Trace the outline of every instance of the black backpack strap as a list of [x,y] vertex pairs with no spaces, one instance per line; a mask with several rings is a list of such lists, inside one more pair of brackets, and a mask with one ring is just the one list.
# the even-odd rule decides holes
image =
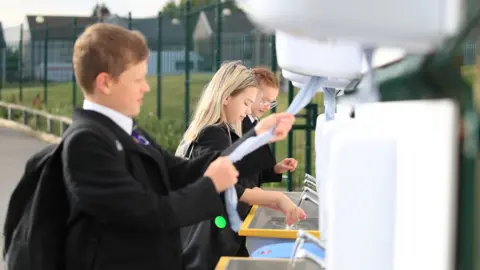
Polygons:
[[[62,142],[66,141],[75,134],[81,132],[85,130],[99,130],[102,135],[107,136],[109,140],[121,145],[121,143],[114,134],[114,133],[100,124],[96,122],[79,119],[74,122],[65,132],[62,137]],[[73,213],[68,222],[67,226],[70,226],[75,223],[83,216],[79,213]],[[126,164],[127,168],[129,167],[128,161],[125,157],[125,151],[119,151],[122,158]],[[98,229],[101,230],[106,223],[107,222],[99,220],[99,225]]]

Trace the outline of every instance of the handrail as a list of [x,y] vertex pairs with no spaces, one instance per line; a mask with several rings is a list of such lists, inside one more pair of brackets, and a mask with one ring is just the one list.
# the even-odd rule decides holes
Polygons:
[[[50,134],[57,135],[61,136],[68,126],[72,125],[72,120],[67,117],[55,115],[41,110],[37,110],[26,106],[0,101],[0,109],[5,108],[7,111],[6,119],[11,121],[20,122],[14,118],[14,111],[20,111],[22,115],[21,120],[21,124],[28,126],[32,126],[28,124],[29,118],[34,117],[37,119],[35,129],[41,129],[39,126],[40,118],[45,118],[47,125],[46,130],[41,130]],[[54,127],[54,122],[59,122],[59,131],[60,132],[56,133]]]

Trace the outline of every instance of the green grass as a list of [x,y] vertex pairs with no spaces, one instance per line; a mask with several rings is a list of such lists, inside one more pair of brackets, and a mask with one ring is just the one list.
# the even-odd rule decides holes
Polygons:
[[[157,95],[156,78],[154,77],[148,79],[152,91],[146,95],[142,112],[138,119],[139,124],[153,135],[160,144],[171,151],[175,151],[183,133],[185,112],[184,107],[185,88],[183,75],[162,76],[162,117],[159,121],[156,117],[156,99]],[[47,90],[48,94],[46,106],[40,106],[40,109],[44,109],[54,114],[71,117],[72,105],[72,83],[60,83],[58,84],[48,84]],[[18,103],[28,106],[33,106],[32,102],[38,94],[43,101],[43,87],[40,83],[36,85],[32,84],[23,86],[23,102],[18,102],[19,97],[18,84],[8,85],[2,90],[2,100],[9,102]],[[293,157],[299,161],[298,169],[293,174],[294,184],[303,181],[303,176],[305,173],[305,161],[306,157],[305,130],[295,130],[293,144]],[[204,85],[211,79],[211,74],[192,74],[190,82],[190,108],[193,112]],[[287,156],[287,143],[286,140],[276,144],[276,152],[277,160],[279,161]],[[284,111],[288,106],[288,100],[287,93],[280,93],[278,100],[279,104],[276,111]],[[319,104],[319,112],[323,111],[323,96],[319,93],[313,102]],[[313,143],[314,135],[312,131],[311,138],[312,146],[311,157],[311,167],[313,173],[314,167],[314,147]],[[77,87],[77,107],[81,104],[83,98],[79,87]],[[304,124],[305,120],[299,118],[295,124]],[[270,187],[279,187],[274,184]]]
[[473,65],[469,66],[466,66],[462,67],[462,70],[463,76],[469,83],[473,84],[475,77],[475,66]]
[[[156,119],[156,99],[157,95],[156,78],[148,78],[152,91],[147,94],[142,112],[138,119],[139,124],[151,133],[162,146],[174,152],[183,134],[185,113],[184,106],[185,89],[184,80],[184,75],[162,76],[162,119]],[[62,83],[56,84],[50,83],[48,87],[48,106],[39,105],[39,109],[45,109],[51,113],[70,117],[72,109],[72,83]],[[306,147],[305,130],[294,130],[293,135],[293,157],[299,161],[298,169],[293,174],[294,186],[299,184],[305,173]],[[212,74],[192,74],[190,82],[190,116],[195,107],[201,92],[206,83],[210,80]],[[23,86],[23,99],[21,103],[27,106],[32,106],[32,102],[38,94],[43,100],[43,85],[30,83]],[[3,101],[18,103],[18,83],[5,86],[1,93]],[[279,161],[287,156],[287,140],[276,143],[276,156]],[[467,81],[474,82],[475,66],[466,66],[461,69]],[[288,106],[287,92],[279,94],[277,111],[284,111]],[[323,95],[318,94],[313,102],[317,104],[319,113],[323,111]],[[314,131],[311,135],[312,142],[310,155],[312,173],[314,169]],[[83,98],[79,87],[77,87],[77,107],[81,104]],[[30,124],[44,127],[46,123],[39,123],[33,118]],[[299,118],[295,124],[304,124],[305,120]],[[276,183],[269,187],[280,187]]]

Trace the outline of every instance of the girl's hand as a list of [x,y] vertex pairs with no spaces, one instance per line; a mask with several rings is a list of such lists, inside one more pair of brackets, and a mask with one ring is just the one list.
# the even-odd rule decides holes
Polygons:
[[278,163],[274,166],[274,172],[277,174],[282,174],[288,171],[292,172],[295,171],[296,168],[298,163],[294,158],[285,158],[285,159]]
[[285,112],[281,113],[275,113],[271,114],[259,121],[259,122],[255,127],[256,134],[259,135],[269,131],[270,129],[274,128],[274,136],[270,142],[274,142],[282,140],[286,138],[293,125],[295,121],[295,117],[288,113]]
[[285,216],[286,218],[285,223],[288,225],[292,225],[296,223],[300,220],[302,220],[306,218],[306,214],[305,214],[304,210],[299,207],[287,196],[281,192],[278,192],[278,196],[276,196],[276,202],[272,204],[266,205],[265,206],[282,212]]

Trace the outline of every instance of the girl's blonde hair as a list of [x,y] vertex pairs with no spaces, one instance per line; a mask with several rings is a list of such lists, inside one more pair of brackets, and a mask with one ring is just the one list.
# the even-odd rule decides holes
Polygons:
[[242,92],[245,88],[253,86],[258,88],[258,83],[252,74],[251,70],[241,64],[241,61],[224,62],[203,91],[195,110],[192,121],[185,133],[182,141],[176,151],[176,155],[186,157],[186,151],[189,145],[195,141],[201,131],[207,126],[225,124],[232,128],[234,132],[242,136],[241,123],[235,124],[227,123],[223,115],[223,103],[226,98],[230,96],[234,97]]

